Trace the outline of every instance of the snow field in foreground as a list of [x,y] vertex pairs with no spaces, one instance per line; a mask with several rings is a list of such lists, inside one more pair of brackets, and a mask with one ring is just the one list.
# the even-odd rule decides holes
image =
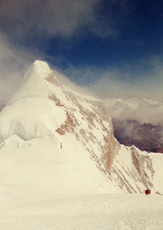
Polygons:
[[32,203],[41,200],[53,199],[57,195],[68,195],[72,194],[76,195],[98,193],[115,193],[120,191],[114,187],[114,186],[100,171],[93,162],[88,154],[79,142],[75,145],[73,144],[75,140],[70,134],[68,137],[62,136],[57,136],[33,139],[25,142],[16,136],[9,138],[5,144],[1,147],[0,156],[0,207],[11,208],[15,208],[25,204]]
[[53,230],[51,229],[60,230],[131,230],[159,230],[163,229],[163,197],[158,195],[145,196],[145,195],[106,194],[94,195],[62,198],[55,198],[52,200],[43,201],[24,206],[14,209],[0,209],[0,229],[11,230]]

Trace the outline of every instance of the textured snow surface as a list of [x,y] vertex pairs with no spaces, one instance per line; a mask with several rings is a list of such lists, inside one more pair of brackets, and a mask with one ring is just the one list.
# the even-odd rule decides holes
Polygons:
[[31,202],[44,199],[52,199],[56,196],[61,195],[66,196],[64,195],[99,193],[115,193],[119,192],[108,178],[103,174],[99,170],[91,159],[89,154],[85,150],[81,143],[76,144],[76,141],[73,136],[59,138],[59,134],[57,136],[33,139],[29,141],[24,141],[15,135],[11,137],[1,146],[0,157],[0,202],[0,207],[17,206],[18,204]]
[[17,101],[13,104],[8,106],[1,112],[0,119],[0,142],[14,134],[17,135],[24,140],[28,140],[37,137],[49,135],[53,133],[65,120],[66,116],[63,108],[57,106],[51,101],[41,97],[37,98],[27,98]]
[[162,230],[163,222],[163,196],[155,195],[148,196],[142,195],[124,195],[120,194],[98,195],[93,195],[70,197],[53,197],[53,199],[43,200],[26,205],[21,204],[11,208],[10,207],[6,208],[3,206],[0,207],[0,229],[11,230],[93,230],[158,230]]

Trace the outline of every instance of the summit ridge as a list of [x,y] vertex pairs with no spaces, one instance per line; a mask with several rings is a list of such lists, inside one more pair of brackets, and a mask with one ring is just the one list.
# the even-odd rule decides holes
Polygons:
[[37,73],[39,76],[40,77],[44,79],[45,78],[52,73],[52,71],[49,66],[45,61],[37,60],[36,59],[32,66],[33,71]]

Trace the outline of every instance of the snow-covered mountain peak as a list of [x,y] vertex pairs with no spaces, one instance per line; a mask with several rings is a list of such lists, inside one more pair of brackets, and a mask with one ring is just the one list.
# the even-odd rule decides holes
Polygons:
[[[42,186],[50,189],[53,188],[53,192],[59,193],[68,192],[78,192],[90,190],[92,193],[98,190],[110,192],[110,182],[127,192],[143,192],[146,187],[151,188],[153,185],[153,176],[154,172],[151,159],[136,148],[128,148],[121,146],[114,137],[111,119],[106,110],[102,102],[98,99],[86,97],[71,90],[66,87],[63,87],[57,79],[59,73],[50,69],[46,62],[39,61],[35,61],[28,71],[26,72],[20,88],[0,114],[0,153],[9,152],[9,163],[14,154],[21,158],[20,161],[16,161],[21,168],[20,172],[28,173],[32,171],[34,176],[33,182],[34,186],[41,179],[45,172],[52,172],[47,174]],[[26,171],[26,160],[23,159],[29,159],[29,169]],[[29,185],[30,182],[23,179],[23,183]],[[38,175],[34,170],[38,164]],[[19,168],[16,164],[13,170]],[[35,162],[32,166],[31,167],[31,162]],[[47,187],[44,183],[47,180]],[[54,182],[52,188],[51,185],[52,181]],[[13,171],[17,176],[17,171]],[[13,183],[17,184],[17,180]],[[48,170],[51,166],[51,171]]]
[[24,77],[21,83],[21,84],[16,92],[8,103],[8,106],[16,101],[26,98],[42,97],[47,98],[48,98],[49,95],[51,90],[51,86],[48,84],[53,84],[53,91],[55,91],[54,88],[54,86],[59,87],[57,86],[61,86],[61,85],[58,81],[55,76],[57,72],[58,71],[53,72],[45,61],[36,60],[30,67],[26,73],[25,72]]
[[34,73],[38,75],[40,77],[44,79],[47,78],[51,73],[52,75],[52,70],[50,69],[48,64],[46,62],[38,60],[36,60],[33,64],[31,68],[33,73],[34,75]]
[[46,63],[39,61],[35,61],[34,63],[26,73],[22,83],[19,89],[2,112],[0,118],[0,143],[14,135],[16,135],[23,140],[27,141],[34,138],[59,135],[60,136],[64,136],[68,133],[74,136],[77,141],[81,142],[94,158],[96,152],[101,154],[101,156],[109,154],[110,156],[106,160],[106,164],[110,164],[112,160],[112,156],[114,153],[116,142],[113,136],[113,132],[111,120],[105,108],[100,100],[98,99],[86,97],[62,86],[55,76],[60,73],[51,71]]
[[[5,108],[0,112],[0,147],[5,148],[14,142],[15,147],[21,149],[22,146],[34,146],[38,139],[39,143],[39,149],[42,149],[42,140],[48,140],[45,153],[49,152],[49,143],[53,145],[52,149],[54,152],[53,161],[58,161],[58,159],[65,162],[61,168],[59,163],[60,172],[64,171],[64,175],[59,177],[59,181],[73,181],[66,187],[70,187],[72,191],[78,189],[78,187],[82,187],[87,190],[87,186],[91,184],[96,189],[103,189],[92,179],[101,174],[102,180],[105,180],[108,173],[109,165],[111,165],[113,157],[119,146],[113,135],[113,132],[111,120],[105,108],[100,100],[92,99],[76,93],[68,88],[64,88],[56,78],[56,72],[51,71],[46,64],[39,61],[36,61],[26,73],[20,88]],[[86,178],[90,172],[90,182],[85,186],[84,176],[83,179],[83,186],[80,186],[81,179],[78,175],[87,173]],[[62,189],[62,182],[54,186],[60,193],[66,189]],[[65,160],[58,158],[57,154],[64,156]],[[34,152],[41,152],[37,148]],[[89,172],[89,167],[94,168]],[[65,164],[65,172],[63,169]],[[88,174],[86,171],[88,167]],[[28,152],[30,151],[28,147]],[[67,180],[67,175],[69,176]]]

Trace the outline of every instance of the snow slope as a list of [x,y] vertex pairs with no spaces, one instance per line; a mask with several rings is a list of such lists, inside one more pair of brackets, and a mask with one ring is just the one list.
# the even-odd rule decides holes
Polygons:
[[14,209],[6,209],[1,206],[0,213],[1,213],[0,226],[1,229],[10,230],[39,230],[37,229],[46,230],[71,230],[75,229],[82,230],[132,230],[139,230],[143,229],[148,230],[162,230],[163,222],[163,198],[157,195],[153,196],[132,195],[112,194],[99,195],[90,195],[79,197],[55,198],[51,200],[37,202],[30,204],[13,208]]
[[[60,148],[60,144],[55,137],[46,137],[45,139],[39,138],[28,141],[23,141],[16,136],[12,136],[2,148],[0,154],[0,173],[1,177],[0,202],[1,207],[5,206],[5,208],[13,208],[18,205],[22,205],[36,201],[54,199],[55,197],[72,195],[102,193],[108,192],[113,193],[117,193],[118,191],[97,168],[79,142],[78,146],[66,148]],[[72,137],[67,140],[73,142],[76,140]],[[69,146],[66,142],[66,137],[65,140],[65,145]]]

